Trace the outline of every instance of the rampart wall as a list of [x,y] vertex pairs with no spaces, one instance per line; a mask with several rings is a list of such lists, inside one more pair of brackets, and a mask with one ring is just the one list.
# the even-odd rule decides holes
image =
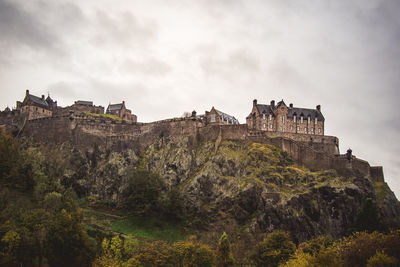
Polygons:
[[22,135],[29,136],[35,141],[43,143],[59,143],[69,142],[80,149],[91,150],[95,144],[103,145],[117,151],[129,148],[140,151],[158,139],[163,138],[173,141],[178,141],[183,138],[189,138],[193,144],[205,141],[239,140],[245,142],[257,142],[270,144],[278,147],[285,151],[292,157],[294,161],[311,169],[317,170],[328,169],[335,169],[341,175],[351,174],[372,176],[376,180],[383,181],[383,174],[382,167],[370,167],[369,163],[353,156],[350,160],[344,155],[338,155],[338,138],[331,136],[315,136],[301,135],[291,136],[294,134],[277,133],[273,135],[267,132],[249,131],[246,124],[238,125],[205,125],[203,120],[199,118],[177,118],[147,123],[130,123],[122,121],[114,121],[103,118],[94,118],[81,115],[70,115],[32,120],[27,123],[21,131]]

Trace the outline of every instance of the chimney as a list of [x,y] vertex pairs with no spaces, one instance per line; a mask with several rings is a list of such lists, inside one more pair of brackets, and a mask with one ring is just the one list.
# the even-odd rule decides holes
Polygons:
[[196,117],[196,113],[197,114],[195,110],[193,110],[192,113],[192,117]]
[[45,100],[45,95],[42,95],[42,100]]
[[272,100],[270,103],[271,107],[274,108],[275,106],[275,100]]
[[26,93],[26,95],[29,95],[29,90],[27,88]]
[[291,102],[289,105],[290,109],[294,108],[293,107],[293,104]]
[[253,106],[257,105],[257,99],[254,99],[253,102]]
[[321,105],[317,105],[316,108],[317,111],[321,112]]

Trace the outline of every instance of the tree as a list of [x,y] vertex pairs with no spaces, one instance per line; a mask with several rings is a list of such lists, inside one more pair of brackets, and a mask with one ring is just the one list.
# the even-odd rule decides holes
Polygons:
[[221,236],[218,243],[216,254],[217,267],[223,267],[234,266],[234,259],[231,251],[230,244],[228,239],[228,235],[224,232]]
[[295,251],[296,247],[294,243],[290,239],[287,233],[283,231],[278,230],[269,234],[264,240],[256,245],[256,248],[251,257],[252,262],[257,266],[270,267],[277,266],[286,262]]
[[160,210],[160,199],[162,190],[164,186],[163,180],[157,175],[145,170],[130,170],[128,173],[129,182],[127,188],[124,190],[123,195],[124,198],[123,205],[126,209],[136,214],[141,216],[154,214]]
[[45,254],[51,266],[83,266],[89,264],[91,257],[91,250],[88,241],[88,236],[81,223],[81,215],[79,209],[71,202],[64,206],[69,207],[69,210],[63,209],[56,213],[55,217],[52,222],[46,234],[45,245]]
[[199,267],[209,267],[213,266],[215,259],[214,254],[208,246],[203,245],[199,244],[195,244],[189,241],[183,241],[179,242],[175,242],[173,246],[176,257],[177,266],[182,266],[182,267],[186,266]]

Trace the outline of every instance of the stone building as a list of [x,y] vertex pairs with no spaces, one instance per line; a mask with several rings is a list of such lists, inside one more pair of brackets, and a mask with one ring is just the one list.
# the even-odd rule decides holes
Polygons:
[[17,109],[21,115],[26,116],[29,120],[47,117],[52,117],[53,111],[57,109],[57,101],[53,101],[49,95],[46,99],[43,94],[41,98],[30,94],[28,89],[26,90],[26,94],[23,102],[17,101]]
[[109,104],[108,109],[107,107],[106,113],[109,114],[117,116],[121,118],[126,121],[133,122],[137,122],[137,116],[131,113],[131,110],[127,109],[125,106],[125,102],[123,101],[122,103],[114,104]]
[[95,106],[92,101],[86,101],[78,100],[77,102],[76,100],[72,106],[73,110],[74,108],[75,113],[80,112],[86,112],[98,114],[104,114],[104,107],[102,106]]
[[233,116],[227,114],[215,109],[213,106],[212,109],[208,112],[207,110],[205,113],[206,123],[209,124],[239,124],[239,121]]
[[312,109],[293,107],[293,104],[286,105],[284,101],[279,101],[276,105],[274,100],[270,101],[270,105],[262,104],[258,104],[256,99],[254,100],[252,110],[246,120],[249,129],[254,130],[295,133],[314,135],[324,135],[324,117],[321,112],[321,105],[316,106],[316,109]]

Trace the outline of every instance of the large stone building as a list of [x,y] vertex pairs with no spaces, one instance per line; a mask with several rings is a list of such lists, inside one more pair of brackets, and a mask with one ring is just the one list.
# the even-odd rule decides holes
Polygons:
[[17,109],[21,115],[26,116],[28,120],[36,119],[41,118],[48,117],[52,117],[53,111],[57,109],[57,101],[53,101],[49,95],[46,99],[43,94],[41,98],[30,94],[28,89],[26,90],[26,94],[23,102],[17,101]]
[[221,124],[219,125],[226,124],[239,124],[239,121],[233,116],[227,114],[218,110],[216,110],[213,106],[212,109],[208,112],[207,110],[205,113],[206,120],[207,124]]
[[321,112],[321,105],[316,106],[316,109],[312,109],[293,107],[293,104],[286,105],[284,101],[279,101],[276,105],[274,100],[270,101],[270,105],[262,104],[258,104],[256,99],[254,100],[252,110],[246,120],[249,129],[256,130],[278,132],[284,132],[305,134],[314,135],[324,135],[324,117]]
[[131,110],[127,109],[125,105],[125,101],[121,102],[123,103],[113,104],[109,104],[109,105],[106,112],[108,114],[114,115],[119,117],[123,120],[131,122],[137,122],[137,116],[131,113]]

